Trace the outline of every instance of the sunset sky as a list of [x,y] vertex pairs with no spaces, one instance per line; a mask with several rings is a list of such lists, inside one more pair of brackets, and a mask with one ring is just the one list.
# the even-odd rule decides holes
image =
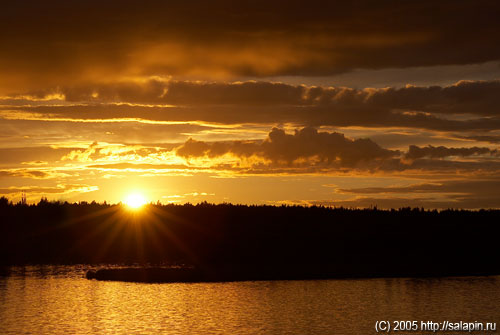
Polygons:
[[25,190],[29,203],[41,200],[121,202],[131,193],[139,192],[149,201],[168,203],[224,202],[254,204],[290,204],[359,207],[492,208],[500,208],[500,3],[496,1],[241,1],[10,1],[0,6],[0,194],[17,203]]

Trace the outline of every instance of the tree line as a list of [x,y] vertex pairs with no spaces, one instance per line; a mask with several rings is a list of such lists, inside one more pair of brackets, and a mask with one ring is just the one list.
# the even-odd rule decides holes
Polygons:
[[473,272],[496,272],[500,267],[500,252],[497,245],[500,228],[500,210],[425,210],[421,208],[404,208],[387,210],[321,207],[215,204],[208,203],[176,205],[149,204],[139,211],[131,211],[119,204],[50,202],[44,199],[37,204],[12,204],[5,198],[0,198],[0,252],[2,265],[29,264],[121,263],[126,264],[179,264],[199,266],[231,265],[236,266],[294,266],[327,268],[348,273],[396,273],[406,274],[467,269]]

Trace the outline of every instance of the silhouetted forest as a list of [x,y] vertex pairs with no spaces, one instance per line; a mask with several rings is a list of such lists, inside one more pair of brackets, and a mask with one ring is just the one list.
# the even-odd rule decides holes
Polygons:
[[1,261],[3,265],[43,263],[116,263],[185,264],[197,266],[279,267],[298,266],[355,275],[414,275],[438,273],[498,273],[500,268],[500,249],[498,243],[500,228],[500,210],[467,211],[463,210],[446,210],[442,211],[405,208],[391,210],[288,206],[254,206],[223,204],[147,205],[138,212],[127,210],[125,206],[82,202],[77,204],[42,201],[35,205],[11,204],[4,198],[0,198],[0,243]]

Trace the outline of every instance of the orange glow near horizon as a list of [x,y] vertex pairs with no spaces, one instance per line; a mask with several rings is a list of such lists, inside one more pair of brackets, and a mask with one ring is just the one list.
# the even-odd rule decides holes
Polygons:
[[314,4],[282,1],[244,2],[210,1],[152,1],[147,7],[136,1],[126,1],[126,6],[100,5],[92,0],[76,2],[56,0],[39,5],[40,1],[2,1],[0,27],[0,52],[0,203],[33,204],[48,202],[101,204],[114,207],[127,221],[144,221],[155,207],[208,203],[217,204],[326,206],[363,208],[500,209],[500,45],[498,41],[500,2],[441,1],[432,12],[432,19],[420,19],[436,1],[399,1],[396,9],[392,2],[319,1]]

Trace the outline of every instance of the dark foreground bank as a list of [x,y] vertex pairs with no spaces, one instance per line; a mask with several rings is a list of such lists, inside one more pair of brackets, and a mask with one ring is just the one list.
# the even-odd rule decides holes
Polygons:
[[429,276],[492,274],[500,273],[500,249],[498,245],[500,233],[500,210],[467,211],[463,210],[450,210],[440,211],[404,208],[396,210],[356,209],[290,206],[249,206],[225,204],[147,205],[139,212],[132,212],[119,205],[88,203],[75,204],[42,202],[36,205],[15,205],[0,201],[0,266],[37,264],[183,264],[194,270],[178,271],[157,270],[103,271],[96,273],[96,278],[103,279],[119,276],[123,281],[130,277],[135,281],[207,281],[357,277]]
[[244,267],[238,266],[221,266],[203,269],[190,267],[186,268],[166,268],[162,267],[124,268],[89,270],[86,274],[86,278],[99,280],[152,283],[187,282],[218,282],[241,281],[279,280],[339,279],[350,278],[414,277],[486,276],[500,274],[497,268],[491,267],[486,264],[476,264],[471,266],[444,265],[439,268],[434,266],[408,268],[402,269],[375,268],[371,266],[355,267],[344,267],[309,265],[304,265],[292,267],[271,266],[263,266],[259,267],[253,266]]

